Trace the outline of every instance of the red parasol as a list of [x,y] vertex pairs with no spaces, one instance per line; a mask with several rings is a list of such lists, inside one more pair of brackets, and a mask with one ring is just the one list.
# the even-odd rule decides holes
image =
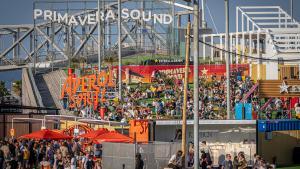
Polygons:
[[126,143],[133,142],[133,139],[129,137],[119,133],[115,131],[110,131],[112,132],[108,132],[98,136],[93,139],[93,141],[97,143],[106,142],[117,142]]
[[60,140],[71,139],[73,138],[69,136],[58,132],[57,131],[53,131],[48,129],[45,129],[38,131],[28,134],[18,137],[21,139],[36,139],[40,140],[43,139]]
[[109,132],[108,129],[104,128],[100,128],[94,131],[92,131],[90,132],[85,134],[79,135],[79,137],[84,138],[92,139],[97,137],[105,133]]

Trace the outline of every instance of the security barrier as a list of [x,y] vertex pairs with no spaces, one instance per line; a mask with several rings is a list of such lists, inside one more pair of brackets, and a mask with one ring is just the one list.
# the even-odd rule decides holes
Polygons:
[[163,142],[152,142],[154,143],[140,144],[114,143],[103,143],[103,168],[108,169],[130,169],[135,168],[135,157],[136,153],[140,153],[144,162],[144,169],[160,169],[166,167],[171,156],[181,149],[181,143]]

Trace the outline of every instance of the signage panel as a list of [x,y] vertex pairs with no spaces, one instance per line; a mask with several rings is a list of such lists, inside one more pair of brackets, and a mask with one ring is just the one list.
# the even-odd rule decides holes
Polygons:
[[260,80],[259,83],[259,96],[262,97],[268,98],[273,97],[300,97],[300,80]]

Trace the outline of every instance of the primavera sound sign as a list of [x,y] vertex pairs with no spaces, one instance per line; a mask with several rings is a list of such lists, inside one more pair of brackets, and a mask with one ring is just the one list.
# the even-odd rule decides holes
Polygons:
[[[76,15],[67,13],[62,13],[55,11],[50,10],[34,9],[34,19],[41,19],[47,21],[51,21],[59,23],[63,23],[69,25],[93,25],[97,24],[99,17],[101,21],[105,21],[118,19],[118,17],[116,13],[112,10],[108,10],[104,13],[103,11],[93,13],[89,13],[84,15],[80,14]],[[172,15],[168,14],[155,14],[150,11],[145,12],[137,9],[130,10],[127,8],[123,8],[121,11],[121,18],[124,20],[128,19],[139,20],[141,19],[146,22],[153,21],[154,24],[158,23],[167,25],[172,23],[173,19]]]

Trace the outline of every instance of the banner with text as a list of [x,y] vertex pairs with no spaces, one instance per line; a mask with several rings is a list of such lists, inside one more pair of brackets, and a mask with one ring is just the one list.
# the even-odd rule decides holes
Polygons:
[[[131,82],[136,83],[140,82],[145,83],[151,83],[155,73],[157,72],[166,74],[168,77],[172,77],[176,79],[183,79],[184,77],[184,65],[131,65],[129,66],[122,66],[122,80],[126,82]],[[226,67],[223,63],[222,65],[200,65],[199,68],[199,76],[205,76],[209,78],[210,76],[215,75],[218,77],[225,76],[226,71]],[[232,65],[231,66],[231,74],[235,73],[239,76],[245,76],[249,75],[249,65],[247,64],[234,64]],[[193,66],[189,66],[189,83],[193,82]],[[113,70],[115,75],[116,74],[117,74],[118,67],[114,67]]]

